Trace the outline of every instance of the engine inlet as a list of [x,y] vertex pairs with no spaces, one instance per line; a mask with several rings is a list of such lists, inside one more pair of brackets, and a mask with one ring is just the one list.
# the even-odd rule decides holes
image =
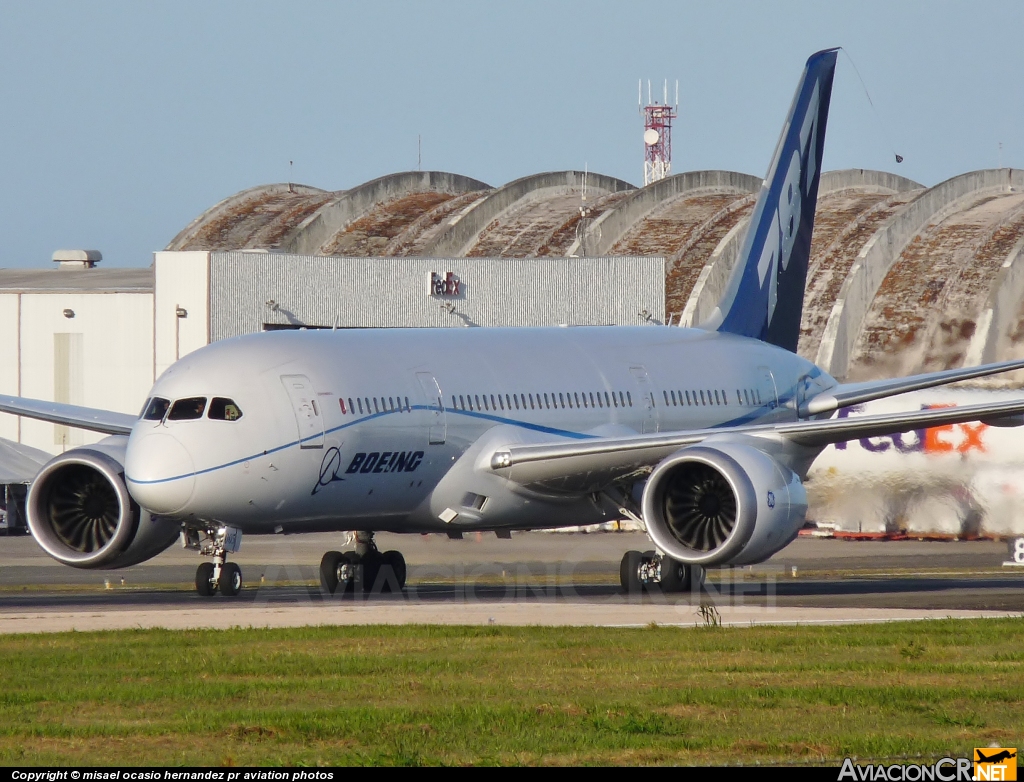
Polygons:
[[677,466],[667,483],[664,499],[664,516],[675,538],[684,545],[694,550],[706,552],[719,547],[727,540],[734,527],[737,516],[736,497],[730,484],[720,472],[708,465],[697,462],[690,462]]
[[93,468],[83,465],[69,465],[61,472],[61,480],[50,483],[47,501],[43,503],[54,534],[63,543],[73,550],[85,553],[93,553],[107,545],[113,538],[117,530],[121,509],[117,493],[107,478]]

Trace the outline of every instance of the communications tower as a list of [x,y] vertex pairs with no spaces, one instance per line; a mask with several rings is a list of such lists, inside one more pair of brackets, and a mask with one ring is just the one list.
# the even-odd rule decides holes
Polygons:
[[642,95],[642,79],[638,85],[638,102],[644,118],[644,133],[643,137],[645,153],[644,174],[644,182],[645,186],[668,176],[671,172],[671,140],[672,120],[677,117],[678,101],[678,81],[676,81],[675,102],[674,107],[668,103],[667,78],[664,83],[663,102],[659,103],[651,100],[651,86],[648,80],[648,104],[643,106]]

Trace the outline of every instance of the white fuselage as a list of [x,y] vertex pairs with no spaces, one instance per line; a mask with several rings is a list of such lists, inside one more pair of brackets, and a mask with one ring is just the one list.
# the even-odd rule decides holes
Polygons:
[[[184,357],[157,380],[150,397],[169,401],[172,414],[155,420],[140,419],[131,433],[124,470],[132,498],[154,514],[235,526],[247,532],[331,530],[451,531],[442,513],[452,503],[463,503],[459,529],[551,527],[601,521],[602,511],[582,497],[535,497],[475,464],[473,446],[485,439],[510,443],[701,428],[795,419],[798,400],[834,385],[834,380],[799,356],[755,340],[699,330],[648,326],[632,327],[505,329],[399,329],[273,332],[221,341]],[[487,483],[479,495],[494,498],[489,507],[474,507],[474,496],[441,497],[444,479],[456,468]],[[190,420],[171,420],[176,400],[205,399],[206,412]],[[230,400],[242,414],[237,420],[211,420],[213,399]]]

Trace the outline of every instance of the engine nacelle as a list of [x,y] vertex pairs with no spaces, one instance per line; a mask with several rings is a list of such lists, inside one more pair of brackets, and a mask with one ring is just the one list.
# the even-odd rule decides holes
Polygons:
[[130,566],[150,558],[167,548],[179,535],[180,523],[166,519],[154,518],[136,504],[127,491],[124,478],[123,461],[127,437],[110,437],[94,445],[73,449],[53,459],[44,466],[31,485],[26,500],[26,517],[33,537],[46,552],[64,564],[87,569],[112,569]]
[[807,506],[805,489],[798,476],[764,451],[742,442],[715,441],[682,449],[660,463],[648,479],[642,498],[642,514],[648,533],[661,550],[681,562],[700,565],[751,564],[763,561],[792,541],[804,523]]

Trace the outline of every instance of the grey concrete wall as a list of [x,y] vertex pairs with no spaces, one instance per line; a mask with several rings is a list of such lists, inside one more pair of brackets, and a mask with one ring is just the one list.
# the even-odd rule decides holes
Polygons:
[[864,318],[884,278],[907,244],[929,224],[938,221],[957,208],[961,200],[973,197],[985,191],[1007,192],[1024,186],[1024,172],[1010,169],[998,169],[972,172],[954,177],[924,192],[881,226],[863,247],[844,282],[828,320],[816,360],[818,365],[839,379],[845,377],[853,348],[862,329]]
[[631,229],[654,210],[666,202],[687,193],[703,189],[734,192],[744,194],[757,192],[763,180],[757,177],[736,172],[713,170],[680,173],[655,182],[627,197],[613,209],[607,211],[594,221],[590,231],[600,230],[600,241],[595,244],[594,255],[604,255]]
[[1015,321],[1024,295],[1024,237],[1022,237],[1008,254],[994,280],[985,306],[978,318],[976,330],[964,360],[964,366],[999,361],[1008,342],[1008,333]]
[[698,326],[707,320],[722,298],[742,247],[750,221],[749,215],[740,220],[721,240],[709,257],[696,282],[682,314],[680,326]]
[[[523,199],[540,197],[544,191],[562,191],[581,190],[584,172],[574,171],[560,171],[528,176],[514,181],[498,189],[475,204],[460,220],[440,234],[425,250],[426,255],[436,257],[452,256],[457,257],[465,255],[488,225]],[[591,172],[586,174],[587,189],[603,194],[636,189],[633,185],[613,177]]]
[[846,169],[837,171],[823,172],[820,178],[819,187],[819,195],[844,189],[855,188],[861,190],[875,190],[881,192],[906,192],[925,188],[925,186],[904,177],[887,172],[861,169]]
[[404,172],[381,177],[347,191],[306,219],[290,232],[281,243],[281,249],[287,252],[310,255],[314,254],[337,233],[380,203],[396,199],[415,192],[443,192],[455,194],[491,189],[487,184],[465,176],[444,172],[427,171],[423,172]]
[[219,212],[252,197],[266,193],[282,193],[288,191],[304,194],[314,194],[328,192],[318,188],[297,184],[278,183],[252,187],[229,196],[206,210],[193,220],[170,241],[164,250],[179,251],[197,228],[208,220],[214,219]]

